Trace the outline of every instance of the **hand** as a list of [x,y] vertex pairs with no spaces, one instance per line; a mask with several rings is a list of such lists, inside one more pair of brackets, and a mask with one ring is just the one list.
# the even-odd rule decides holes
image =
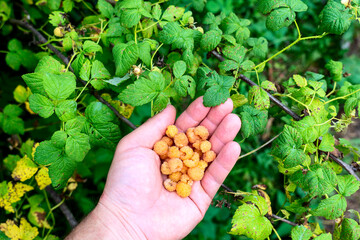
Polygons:
[[241,122],[237,115],[231,113],[233,109],[233,105],[230,99],[220,106],[209,108],[203,106],[202,98],[198,98],[180,115],[175,124],[181,132],[188,128],[203,125],[209,129],[212,148],[219,156],[208,167],[202,180],[194,182],[191,195],[186,198],[181,198],[174,192],[169,192],[162,186],[165,177],[161,175],[160,169],[161,161],[156,153],[152,150],[154,143],[162,138],[168,125],[174,124],[177,110],[171,105],[128,135],[119,142],[107,179],[106,186],[98,205],[90,217],[97,218],[107,229],[107,240],[111,234],[115,239],[180,239],[185,237],[203,218],[215,194],[236,162],[240,152],[240,145],[233,141],[240,128]]

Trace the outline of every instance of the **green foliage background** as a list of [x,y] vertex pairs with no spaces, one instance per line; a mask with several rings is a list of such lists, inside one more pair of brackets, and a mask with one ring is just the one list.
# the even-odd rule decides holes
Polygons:
[[[345,23],[339,27],[324,27],[327,18],[320,16],[326,4],[340,4],[340,1],[307,0],[290,2],[302,2],[295,8],[274,8],[267,11],[258,4],[272,1],[198,0],[181,0],[159,1],[163,13],[172,4],[192,12],[193,23],[176,11],[169,11],[167,16],[161,16],[164,21],[181,20],[186,27],[182,28],[174,22],[160,24],[162,31],[142,17],[144,28],[149,27],[153,31],[140,32],[137,40],[131,33],[141,16],[148,17],[146,12],[134,13],[138,1],[119,1],[123,8],[130,9],[126,14],[122,14],[120,23],[100,19],[112,19],[113,11],[120,11],[116,6],[112,11],[106,1],[72,0],[23,0],[16,3],[9,1],[0,1],[1,31],[0,56],[0,106],[5,114],[5,107],[9,104],[20,104],[22,124],[18,118],[17,109],[10,111],[17,114],[11,116],[14,128],[0,130],[0,159],[5,159],[9,154],[20,155],[19,149],[28,138],[41,143],[33,160],[40,165],[52,164],[53,168],[60,168],[48,153],[51,146],[52,153],[60,151],[52,146],[64,147],[69,159],[67,176],[49,173],[55,187],[68,189],[67,180],[75,171],[77,186],[76,191],[65,192],[66,202],[77,219],[81,219],[93,209],[104,188],[106,176],[112,160],[115,143],[132,130],[123,122],[118,120],[111,110],[97,102],[87,89],[81,95],[75,95],[73,89],[79,94],[83,86],[74,82],[79,77],[101,93],[112,93],[102,97],[113,104],[123,115],[131,114],[130,121],[138,126],[171,101],[180,113],[197,97],[203,95],[208,106],[218,105],[231,95],[236,95],[236,104],[245,105],[234,110],[246,122],[254,122],[255,127],[243,129],[236,139],[241,145],[244,154],[252,151],[281,132],[289,132],[290,138],[282,134],[274,143],[296,141],[296,156],[288,163],[284,160],[284,166],[288,168],[306,164],[307,153],[304,144],[314,142],[320,137],[329,139],[328,144],[316,145],[319,151],[331,152],[335,143],[326,135],[291,131],[296,126],[291,117],[269,102],[265,89],[272,93],[279,92],[278,98],[298,114],[304,116],[305,107],[286,97],[284,93],[294,93],[317,76],[310,72],[322,74],[322,88],[312,86],[311,91],[318,97],[329,93],[333,87],[337,91],[333,99],[357,91],[360,80],[358,51],[359,23],[347,25],[347,19],[351,17],[344,13],[340,17]],[[240,160],[224,183],[232,189],[250,193],[254,184],[266,184],[273,211],[289,205],[284,187],[289,186],[278,169],[278,163],[290,156],[285,145],[279,144],[285,148],[272,149],[268,146]],[[13,93],[18,85],[26,86],[35,72],[45,74],[56,83],[58,71],[67,68],[57,57],[45,61],[46,57],[54,54],[42,44],[40,49],[37,41],[30,32],[9,20],[28,18],[29,22],[67,57],[73,61],[71,66],[77,75],[62,73],[61,92],[44,87],[48,96],[42,96],[41,89],[30,96],[31,109],[41,116],[33,115],[26,111],[25,104],[29,96],[24,92]],[[239,206],[253,208],[220,190],[204,219],[186,239],[231,239],[231,220]],[[353,102],[335,101],[335,116],[347,115],[336,126],[344,130],[355,116],[353,110],[357,108],[359,94],[353,94]],[[258,78],[253,70],[255,66],[298,39],[298,30],[290,19],[295,16],[303,36],[321,36],[317,39],[303,40],[268,62],[264,72],[260,65]],[[304,227],[293,228],[284,222],[274,222],[277,233],[284,239],[290,235],[296,240],[298,234],[311,235]],[[350,143],[343,141],[339,150],[343,152],[347,163],[359,161],[356,147],[360,143],[355,139]],[[60,237],[72,230],[58,209],[53,212],[56,222],[51,233]],[[318,208],[308,222],[324,224],[313,216],[326,216],[318,206],[322,195],[331,193],[332,189],[308,194],[319,195],[319,199],[312,202],[312,208]],[[105,123],[114,130],[108,141],[99,140],[92,129],[99,129]],[[138,79],[133,75],[126,77],[132,66],[141,61],[145,77]],[[10,181],[12,170],[3,162],[1,166],[0,181]],[[307,186],[302,186],[301,180],[294,178],[293,182],[302,187],[290,194],[295,197],[306,197]],[[236,79],[241,73],[255,82],[260,83],[262,88],[251,88],[244,82]],[[280,23],[269,21],[277,12],[283,10],[288,18]],[[219,49],[227,60],[221,63],[208,52]],[[63,27],[65,33],[64,39],[54,37],[54,29],[58,26]],[[72,59],[74,41],[83,50]],[[68,99],[78,99],[78,108],[65,114],[60,109],[73,109],[74,101]],[[297,95],[296,100],[306,104],[308,95]],[[203,27],[205,34],[193,33],[188,29]],[[338,189],[345,196],[336,195],[339,201],[352,194],[340,190],[340,183]],[[8,219],[10,215],[1,210],[0,223]],[[149,71],[153,65],[159,68],[165,67],[167,72]],[[194,49],[201,48],[193,59],[186,58]],[[76,131],[76,124],[83,124],[88,127],[83,131]],[[16,205],[24,214],[28,211],[25,205]],[[43,69],[37,65],[41,58],[46,63]],[[343,63],[343,69],[336,66],[331,60]],[[48,207],[43,200],[40,205],[48,213]],[[309,118],[301,124],[314,125]],[[120,36],[115,35],[119,28],[125,33]],[[191,59],[199,65],[188,67]],[[293,76],[295,74],[306,76],[306,80]],[[79,146],[89,152],[76,152]],[[175,84],[171,84],[168,79],[172,74]],[[160,56],[168,56],[164,65]],[[329,36],[321,37],[323,32],[330,32]],[[151,38],[164,43],[162,47]],[[136,107],[120,104],[119,100]],[[265,206],[252,200],[257,207]],[[273,212],[285,217],[285,212]],[[251,33],[251,40],[243,38]],[[268,125],[268,117],[275,119]],[[273,232],[270,239],[278,239]],[[359,239],[355,236],[341,239]],[[358,1],[353,1],[354,6],[358,7]],[[198,70],[201,60],[205,63]],[[139,47],[133,41],[140,40]],[[95,116],[100,114],[104,116],[100,119]],[[293,216],[289,220],[300,220]],[[252,49],[249,57],[247,49]],[[49,66],[54,70],[53,77]],[[10,14],[5,6],[11,8]],[[243,236],[235,238],[249,239]],[[15,219],[21,218],[17,213]],[[321,235],[313,229],[314,234]]]

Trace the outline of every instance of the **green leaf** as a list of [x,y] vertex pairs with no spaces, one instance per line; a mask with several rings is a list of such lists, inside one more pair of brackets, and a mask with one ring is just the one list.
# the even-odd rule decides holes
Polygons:
[[102,52],[102,47],[98,44],[90,40],[86,40],[83,45],[83,50],[85,53],[89,53]]
[[23,79],[32,92],[33,93],[35,93],[40,94],[45,96],[46,94],[43,84],[43,74],[41,73],[29,73],[27,74],[22,75],[22,76]]
[[143,63],[149,67],[150,67],[151,63],[151,47],[149,42],[148,41],[144,41],[138,44],[139,52],[139,57],[143,62]]
[[49,16],[49,22],[55,27],[61,26],[65,26],[67,22],[66,16],[64,12],[60,11],[53,11]]
[[154,19],[159,20],[160,20],[162,12],[161,8],[159,4],[155,4],[153,7],[152,14]]
[[3,110],[4,114],[11,117],[16,117],[20,116],[23,111],[20,107],[14,104],[8,104],[8,106],[7,104]]
[[338,185],[340,194],[344,196],[350,196],[359,190],[360,184],[360,183],[354,176],[350,175],[346,175],[342,176],[337,176],[338,180]]
[[358,99],[355,97],[351,97],[347,99],[345,103],[344,108],[345,113],[347,116],[351,116],[351,115],[354,110],[354,109],[359,108],[360,104],[359,99]]
[[334,151],[334,147],[335,141],[334,137],[329,133],[326,133],[322,138],[321,142],[319,146],[319,150],[326,152],[330,152]]
[[243,138],[247,138],[253,135],[256,135],[260,133],[265,129],[267,123],[268,117],[268,112],[263,110],[259,110],[249,105],[243,105],[241,109],[240,117],[242,121],[241,133],[243,137]]
[[60,189],[66,186],[68,179],[72,176],[74,172],[76,167],[76,163],[63,153],[58,159],[49,166],[49,177],[51,178],[52,184],[55,188]]
[[346,198],[341,195],[337,194],[329,198],[321,200],[321,201],[317,208],[311,211],[311,213],[315,216],[321,216],[327,218],[325,219],[333,220],[339,217],[345,212],[347,205]]
[[114,46],[113,50],[113,54],[116,66],[116,75],[120,77],[122,77],[128,72],[132,65],[135,65],[138,59],[139,55],[139,51],[138,47],[135,43],[129,44],[125,44],[121,43]]
[[232,60],[233,60],[239,64],[243,62],[244,60],[245,55],[246,51],[245,47],[242,46],[238,44],[239,45],[231,46],[226,46],[223,51],[223,54],[228,58]]
[[3,130],[5,133],[10,135],[15,134],[24,134],[24,122],[21,118],[12,116],[7,116],[5,115],[2,121],[2,126]]
[[44,141],[40,143],[40,144],[36,149],[34,160],[37,164],[43,165],[47,165],[52,163],[56,161],[61,157],[63,150],[58,148],[54,145],[53,145],[51,141]]
[[48,0],[47,2],[47,6],[48,6],[50,10],[54,11],[59,9],[60,8],[61,0]]
[[35,69],[35,73],[55,73],[59,74],[62,70],[63,69],[63,65],[58,61],[54,58],[50,56],[44,56],[46,57],[42,57],[39,62]]
[[158,95],[165,87],[165,80],[161,73],[155,72],[151,72],[149,75],[150,79],[141,78],[130,85],[128,85],[126,89],[120,93],[119,98],[122,101],[133,106],[139,106],[147,103],[155,99]]
[[263,88],[269,91],[274,91],[276,92],[277,90],[275,84],[273,82],[266,80],[261,83],[261,88]]
[[303,2],[300,0],[284,0],[284,1],[287,5],[288,6],[294,11],[297,12],[303,12],[308,10],[308,6]]
[[57,131],[52,135],[51,140],[52,145],[53,145],[57,148],[61,149],[61,148],[65,147],[66,142],[67,138],[67,133],[63,131]]
[[76,85],[76,78],[71,72],[67,72],[59,75],[58,74],[46,73],[44,74],[43,85],[46,92],[52,100],[63,100],[67,98],[75,91]]
[[215,72],[213,72],[213,73],[208,80],[208,86],[210,86],[211,87],[206,90],[206,92],[204,96],[204,106],[209,107],[211,107],[219,105],[224,102],[230,97],[230,93],[229,91],[230,89],[233,85],[235,81],[235,77],[223,76],[219,75]]
[[31,93],[31,91],[30,91],[23,86],[22,85],[18,85],[13,92],[13,94],[14,98],[17,102],[22,103],[26,102]]
[[58,117],[61,121],[65,122],[76,117],[77,105],[76,101],[70,100],[65,100],[58,103],[55,108],[55,112]]
[[267,214],[268,210],[268,204],[267,204],[265,199],[261,196],[257,195],[247,195],[249,196],[245,196],[243,200],[242,198],[242,202],[247,204],[251,203],[255,205],[259,210],[261,215],[263,215]]
[[116,117],[114,113],[104,104],[100,102],[93,102],[86,108],[85,113],[85,115],[87,119],[89,119],[90,122],[95,123],[100,123],[113,121]]
[[14,52],[10,52],[6,54],[5,60],[9,67],[16,71],[19,71],[21,64],[22,60],[20,55],[18,53]]
[[[65,126],[65,130],[67,134],[71,136],[77,133],[80,133],[82,130],[86,121],[86,118],[82,116],[77,116],[77,117],[66,122]],[[114,119],[111,116],[110,121]]]
[[119,3],[119,8],[126,8],[124,9],[133,8],[138,8],[142,6],[143,4],[143,0],[124,0],[120,2]]
[[270,13],[273,9],[275,9],[279,7],[286,6],[285,2],[282,0],[278,1],[260,0],[256,3],[258,4],[258,9],[261,13],[266,14]]
[[249,92],[248,99],[250,104],[254,103],[253,104],[255,108],[262,110],[268,109],[270,106],[270,99],[268,93],[264,90],[258,86],[252,86]]
[[85,81],[89,81],[90,79],[91,64],[89,60],[87,58],[86,60],[82,66],[81,67],[79,75],[80,78]]
[[291,236],[292,240],[309,240],[312,235],[312,234],[311,230],[308,229],[302,225],[300,226],[296,226],[292,228],[291,232]]
[[121,134],[119,126],[111,122],[87,122],[87,124],[85,124],[84,131],[90,138],[90,143],[92,146],[96,146],[105,147],[110,149],[114,149],[116,145],[119,141],[121,137]]
[[245,71],[251,71],[255,66],[254,62],[250,60],[246,60],[240,64],[240,67]]
[[53,103],[47,98],[39,94],[35,94],[32,94],[29,98],[30,109],[41,116],[41,117],[46,118],[50,117],[54,112],[55,107]]
[[77,162],[79,162],[83,161],[83,160],[90,149],[89,136],[85,134],[81,133],[76,133],[66,139],[65,152],[66,153],[68,157]]
[[9,51],[18,51],[22,50],[23,46],[22,48],[22,43],[18,40],[14,38],[12,39],[8,42],[8,47]]
[[218,30],[211,30],[202,35],[202,36],[200,44],[202,49],[203,49],[206,51],[210,51],[214,49],[220,44],[221,40],[222,32]]
[[185,9],[181,7],[177,7],[172,5],[170,5],[165,11],[163,14],[162,19],[167,21],[172,22],[179,20],[183,15],[185,11]]
[[232,227],[229,234],[238,235],[244,235],[255,240],[262,240],[267,238],[271,234],[272,230],[272,226],[269,220],[261,214],[256,206],[249,204],[244,204],[238,208],[235,213],[232,220]]
[[97,60],[95,60],[92,65],[91,72],[91,79],[108,79],[112,76],[111,75],[107,69],[105,67],[103,63]]
[[352,219],[346,218],[342,221],[341,228],[340,238],[338,239],[345,240],[358,240],[360,237],[360,228],[356,221]]
[[102,15],[110,19],[113,16],[114,10],[113,6],[105,0],[99,0],[97,4],[97,6]]
[[226,60],[221,62],[220,61],[219,68],[225,71],[227,71],[234,70],[239,68],[239,64],[236,62],[232,60]]
[[274,10],[273,10],[267,18],[266,21],[266,26],[269,30],[274,31],[276,31],[284,27],[288,27],[295,19],[295,12],[289,8],[279,8]]
[[252,52],[255,56],[261,58],[259,59],[264,59],[266,56],[268,52],[268,40],[263,37],[261,37],[257,39],[255,38],[249,38],[247,42],[253,49],[252,48]]
[[337,82],[341,81],[343,73],[343,63],[339,61],[336,61],[330,60],[325,66],[326,69],[328,69],[334,81]]
[[159,34],[159,40],[165,44],[171,44],[174,49],[181,49],[186,50],[188,49],[192,51],[194,47],[194,32],[197,32],[196,31],[189,29],[184,29],[176,22],[169,22],[164,26],[162,31]]
[[175,77],[178,78],[182,77],[185,74],[186,70],[186,63],[184,61],[180,60],[181,61],[178,61],[174,63],[173,72]]
[[71,12],[74,6],[74,2],[71,0],[64,0],[63,3],[63,7],[65,12],[67,13]]
[[299,75],[294,75],[293,78],[296,83],[296,85],[300,87],[304,87],[307,86],[307,80],[303,77]]
[[320,14],[320,21],[321,19],[320,28],[325,32],[340,35],[347,31],[349,28],[351,24],[351,20],[352,14],[349,13],[349,9],[347,8],[342,4],[341,3],[334,0],[330,0],[326,5]]
[[164,109],[170,102],[169,98],[165,93],[161,92],[154,101],[153,108],[153,110],[154,112],[158,112]]
[[129,28],[131,28],[139,23],[141,18],[141,14],[139,9],[126,9],[122,11],[121,18],[121,23],[124,27]]
[[230,13],[229,16],[224,19],[222,25],[225,31],[225,34],[231,34],[235,33],[235,37],[238,43],[241,44],[247,40],[250,36],[250,32],[247,26],[249,26],[251,22],[249,20],[245,19],[239,19],[234,13]]
[[240,94],[234,94],[229,98],[231,98],[233,102],[234,108],[235,109],[242,106],[248,102],[248,100],[244,95]]
[[324,233],[320,235],[317,237],[313,239],[315,240],[332,240],[332,236],[331,233]]
[[326,194],[330,194],[334,190],[337,180],[335,172],[331,169],[325,166],[322,166],[318,164],[310,165],[310,171],[306,171],[305,174],[301,169],[292,175],[290,179],[295,183],[308,192],[311,197],[319,196]]

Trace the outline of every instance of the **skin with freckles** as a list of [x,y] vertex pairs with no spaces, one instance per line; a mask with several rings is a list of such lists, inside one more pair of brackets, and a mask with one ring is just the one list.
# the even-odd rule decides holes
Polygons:
[[[231,113],[234,106],[229,98],[224,104],[211,108],[203,107],[202,98],[198,98],[175,120],[176,113],[175,108],[171,105],[128,135],[119,142],[108,176],[105,189],[96,208],[75,230],[67,239],[153,239],[160,240],[183,239],[202,220],[215,194],[236,162],[240,152],[240,145],[233,141],[241,126],[241,122],[237,115]],[[215,154],[216,158],[208,167],[201,181],[194,181],[192,185],[184,178],[180,185],[175,189],[186,196],[188,188],[192,188],[190,196],[185,198],[179,197],[176,192],[169,192],[163,186],[165,178],[160,171],[161,160],[153,150],[154,144],[164,136],[167,126],[174,124],[181,133],[192,127],[205,126],[209,132],[209,141]],[[174,188],[174,184],[170,183],[168,187]]]

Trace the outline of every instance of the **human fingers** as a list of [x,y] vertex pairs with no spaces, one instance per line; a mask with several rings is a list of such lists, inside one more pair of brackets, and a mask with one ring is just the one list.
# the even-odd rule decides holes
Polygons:
[[211,109],[205,118],[200,124],[201,125],[206,127],[209,131],[210,135],[212,135],[215,131],[218,126],[224,118],[226,116],[232,112],[233,108],[233,103],[231,99],[229,98],[226,102],[222,104],[212,108]]
[[165,133],[167,126],[174,124],[175,119],[176,115],[176,110],[172,105],[168,105],[163,111],[151,118],[131,133],[126,136],[121,140],[117,149],[122,151],[138,147],[143,147],[152,149],[155,142],[159,140]]
[[226,144],[234,139],[239,131],[241,126],[241,122],[239,117],[235,114],[228,114],[222,121],[218,126],[215,131],[211,137],[209,141],[211,142],[213,151],[218,154],[221,150]]
[[205,107],[203,104],[203,97],[198,97],[194,102],[190,104],[188,108],[180,115],[176,121],[175,125],[178,127],[179,131],[186,131],[188,128],[198,126],[201,121],[206,117],[209,112],[211,108]]

